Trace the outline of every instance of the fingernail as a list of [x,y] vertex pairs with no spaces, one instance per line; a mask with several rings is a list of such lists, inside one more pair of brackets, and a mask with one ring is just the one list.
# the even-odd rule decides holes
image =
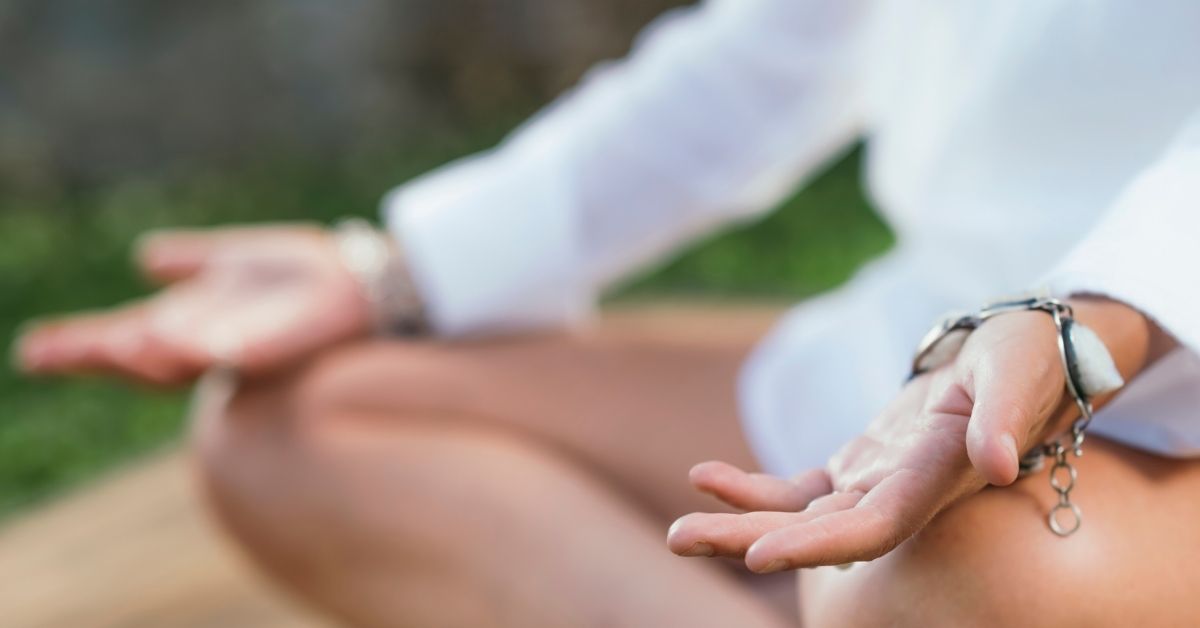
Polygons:
[[702,542],[695,543],[680,555],[688,557],[712,557],[715,553],[715,548],[710,544]]
[[770,562],[762,569],[756,572],[760,574],[768,574],[782,571],[788,567],[788,562],[782,559],[777,559]]

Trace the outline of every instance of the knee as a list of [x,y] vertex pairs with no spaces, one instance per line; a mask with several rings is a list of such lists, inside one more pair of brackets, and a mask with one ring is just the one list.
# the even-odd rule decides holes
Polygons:
[[372,342],[337,348],[318,355],[293,370],[268,377],[238,381],[218,376],[207,377],[197,388],[191,414],[194,440],[206,465],[229,467],[235,461],[247,457],[247,448],[290,446],[318,447],[329,438],[328,432],[350,427],[347,421],[386,414],[390,416],[442,412],[458,397],[469,380],[461,375],[462,355],[437,345],[422,346]]
[[[255,558],[269,565],[287,563],[291,572],[330,569],[316,564],[325,559],[314,554],[313,538],[342,539],[370,535],[353,531],[372,521],[345,507],[355,494],[363,498],[359,505],[376,501],[374,496],[361,495],[371,487],[389,493],[389,499],[407,506],[407,515],[398,521],[392,542],[423,548],[437,543],[439,525],[425,525],[451,516],[444,509],[470,501],[500,500],[504,486],[481,491],[479,486],[491,477],[517,472],[532,458],[526,442],[495,431],[457,428],[440,419],[439,405],[456,383],[450,361],[455,354],[439,355],[434,351],[391,351],[385,356],[370,346],[332,352],[295,371],[272,378],[237,383],[217,377],[208,378],[198,388],[192,411],[192,443],[200,488],[215,519]],[[483,464],[505,473],[467,477],[465,470]],[[537,480],[531,472],[520,484],[527,487]],[[301,570],[295,567],[297,561],[317,561]],[[505,504],[495,503],[492,512],[504,512]],[[400,391],[393,381],[405,383]]]
[[294,371],[244,381],[218,373],[207,375],[196,388],[189,419],[195,474],[202,497],[214,519],[254,558],[270,564],[295,560],[331,525],[329,501],[336,496],[319,489],[331,474],[339,441],[356,420],[344,373],[355,366],[354,349],[322,355]]
[[284,554],[289,541],[284,518],[294,516],[304,507],[295,491],[288,490],[289,476],[298,481],[305,451],[320,445],[312,430],[300,429],[298,395],[301,374],[295,374],[264,380],[240,382],[231,376],[215,373],[206,376],[196,388],[191,409],[191,445],[197,484],[204,502],[217,523],[257,559],[266,554]]
[[1077,625],[1089,612],[1087,597],[1104,588],[1102,580],[1109,567],[1094,560],[1104,542],[1094,525],[1065,540],[1050,533],[1044,518],[1051,503],[1049,489],[1039,475],[1011,488],[985,490],[942,513],[923,531],[882,558],[843,571],[826,567],[802,576],[802,608],[809,626],[1044,626]]
[[[471,352],[435,343],[368,342],[336,348],[319,355],[291,371],[253,380],[240,381],[211,375],[198,386],[191,412],[192,438],[202,488],[221,519],[262,517],[271,511],[262,505],[269,502],[276,512],[303,505],[283,502],[278,488],[297,485],[299,477],[311,474],[339,459],[346,440],[362,433],[385,433],[411,425],[435,423],[466,412],[456,406],[464,399],[481,397],[470,389],[484,379]],[[313,497],[312,491],[287,491],[291,501]]]

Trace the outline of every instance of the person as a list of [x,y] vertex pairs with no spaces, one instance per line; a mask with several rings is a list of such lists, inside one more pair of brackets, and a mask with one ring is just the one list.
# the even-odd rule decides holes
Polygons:
[[[724,561],[688,561],[662,551],[662,532],[672,520],[668,546],[683,556],[737,556],[755,573],[807,568],[798,582],[805,625],[1178,625],[1197,615],[1197,568],[1176,558],[1200,550],[1196,534],[1200,387],[1200,301],[1190,292],[1200,225],[1200,5],[1183,1],[971,4],[806,0],[713,0],[668,14],[646,29],[627,60],[600,67],[493,150],[444,167],[390,193],[383,205],[393,243],[300,225],[153,234],[139,248],[142,267],[170,285],[148,301],[41,325],[24,337],[19,354],[34,373],[108,372],[160,383],[191,381],[214,366],[237,369],[237,390],[223,396],[212,379],[195,410],[200,467],[214,510],[265,570],[326,611],[359,625],[785,625],[795,621],[766,602]],[[767,327],[763,313],[675,310],[597,315],[593,303],[606,286],[720,226],[759,215],[857,138],[865,138],[868,187],[898,237],[895,248],[834,293],[804,302]],[[1039,287],[1072,305],[1076,319],[1097,333],[1128,386],[1100,398],[1083,457],[1073,460],[1071,500],[1087,517],[1075,534],[1059,538],[1044,517],[1058,500],[1043,471],[1017,481],[1020,456],[1061,434],[1077,416],[1048,316],[1034,311],[1003,314],[976,329],[949,363],[900,385],[919,335],[940,312]],[[425,338],[367,338],[381,311],[389,326],[428,326]],[[726,511],[708,493],[745,512]]]

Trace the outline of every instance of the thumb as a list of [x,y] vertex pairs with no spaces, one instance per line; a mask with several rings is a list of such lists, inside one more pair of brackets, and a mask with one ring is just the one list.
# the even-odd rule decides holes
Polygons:
[[1020,453],[1027,451],[1035,435],[1040,435],[1042,428],[1051,417],[1061,397],[1064,384],[1057,353],[1046,353],[1045,347],[1028,347],[1030,351],[1006,351],[1001,347],[977,361],[972,371],[972,390],[967,390],[974,400],[966,436],[967,451],[970,461],[989,483],[996,485],[1009,485],[1018,478]]

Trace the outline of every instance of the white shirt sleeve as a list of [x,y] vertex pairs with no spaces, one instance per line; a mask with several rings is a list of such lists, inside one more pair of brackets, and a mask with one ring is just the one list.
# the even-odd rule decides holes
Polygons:
[[1050,274],[1046,283],[1055,295],[1098,294],[1122,301],[1138,309],[1159,324],[1194,354],[1200,351],[1200,292],[1197,288],[1197,274],[1200,270],[1200,114],[1199,110],[1183,128],[1167,151],[1132,182],[1093,230]]
[[800,179],[854,138],[859,120],[856,72],[859,33],[865,6],[843,0],[714,0],[667,14],[644,31],[628,59],[594,69],[583,82],[533,118],[497,148],[453,163],[392,191],[383,202],[388,223],[402,243],[435,329],[443,335],[463,335],[567,323],[589,314],[598,292],[611,282],[720,224],[753,216],[780,200]]

